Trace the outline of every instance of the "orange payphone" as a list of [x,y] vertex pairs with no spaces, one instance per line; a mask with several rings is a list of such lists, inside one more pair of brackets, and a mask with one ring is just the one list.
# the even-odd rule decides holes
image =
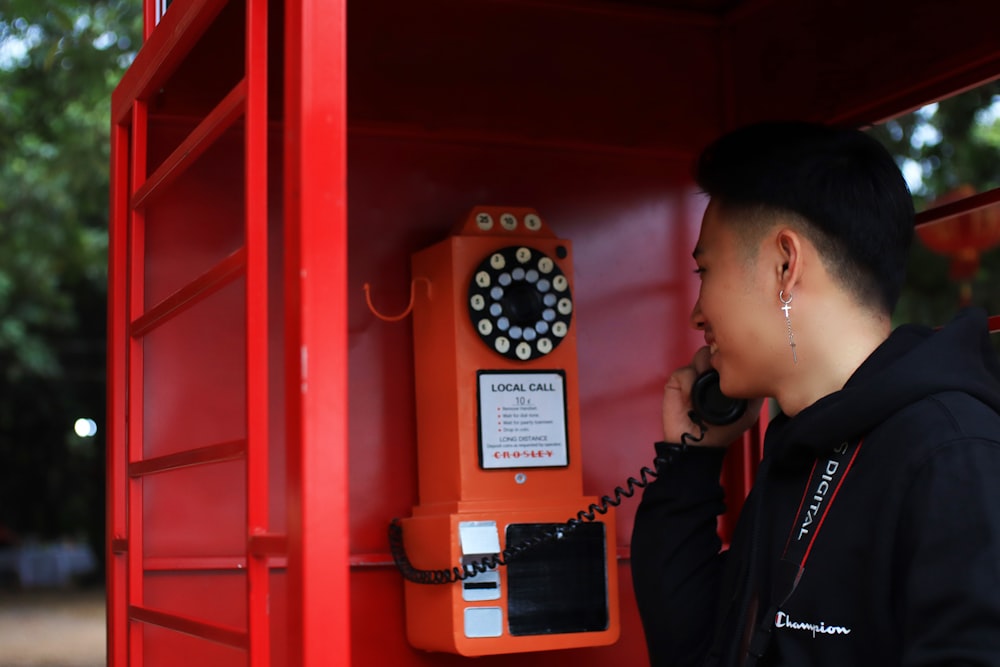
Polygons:
[[413,255],[413,280],[426,282],[426,290],[416,290],[413,311],[418,441],[419,501],[411,518],[400,521],[408,577],[405,586],[407,633],[414,647],[473,656],[611,644],[619,635],[615,532],[613,512],[591,522],[564,523],[596,499],[583,496],[575,333],[570,243],[555,236],[534,209],[483,206],[474,208],[447,239]]

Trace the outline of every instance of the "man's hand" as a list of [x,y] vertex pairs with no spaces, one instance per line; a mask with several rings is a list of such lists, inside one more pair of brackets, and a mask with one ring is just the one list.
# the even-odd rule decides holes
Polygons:
[[[689,418],[688,413],[692,410],[691,391],[696,377],[710,368],[710,355],[708,346],[699,349],[694,355],[690,364],[675,370],[665,386],[662,411],[664,438],[666,442],[681,443],[684,432],[697,438],[701,429]],[[705,446],[723,447],[728,445],[737,439],[751,426],[757,421],[763,402],[763,397],[750,400],[745,414],[736,422],[724,426],[706,425],[704,437],[699,443],[689,439],[687,444]]]

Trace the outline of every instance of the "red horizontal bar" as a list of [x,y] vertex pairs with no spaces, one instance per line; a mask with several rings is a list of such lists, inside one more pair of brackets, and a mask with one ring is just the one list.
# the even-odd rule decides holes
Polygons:
[[241,649],[247,649],[249,644],[246,632],[235,628],[199,621],[181,616],[132,605],[129,609],[129,618],[134,621],[155,625],[218,643]]
[[130,204],[133,209],[138,209],[148,204],[148,200],[158,192],[162,193],[165,187],[180,175],[206,151],[245,111],[247,85],[245,77],[224,98],[198,125],[135,192]]
[[135,100],[148,98],[165,83],[199,40],[226,4],[226,0],[203,0],[198,2],[174,3],[170,12],[165,13],[160,23],[152,32],[137,54],[133,64],[127,69],[112,96],[112,123],[125,123]]
[[960,200],[941,205],[921,212],[916,215],[916,222],[917,226],[940,222],[969,213],[1000,203],[1000,187],[967,197]]
[[147,459],[128,464],[129,475],[133,477],[162,472],[179,468],[220,462],[242,458],[246,452],[246,440],[235,440],[157,457]]
[[246,256],[245,247],[241,247],[203,274],[161,301],[132,322],[130,333],[133,337],[143,336],[167,319],[206,298],[231,282],[245,272]]
[[[232,556],[162,557],[154,557],[143,559],[143,570],[147,572],[176,572],[195,571],[199,572],[214,571],[247,571],[247,558],[242,555]],[[279,569],[287,567],[287,556],[268,556],[267,561],[267,567]]]

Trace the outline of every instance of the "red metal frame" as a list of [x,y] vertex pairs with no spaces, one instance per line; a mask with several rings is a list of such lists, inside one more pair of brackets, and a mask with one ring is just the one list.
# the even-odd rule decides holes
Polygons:
[[[385,141],[390,157],[355,154],[355,189],[370,202],[384,175],[372,179],[371,163],[389,172],[401,158],[422,166],[385,175],[396,202],[357,210],[348,240],[347,0],[175,0],[157,27],[152,0],[144,2],[146,42],[112,98],[108,356],[108,665],[138,667],[170,657],[149,654],[167,632],[178,643],[254,667],[393,662],[393,664],[436,664],[448,661],[409,650],[402,637],[401,583],[384,548],[384,520],[412,504],[411,441],[382,443],[348,465],[349,349],[356,342],[381,344],[382,360],[361,356],[361,375],[384,363],[395,367],[373,383],[381,402],[411,402],[412,363],[400,331],[354,331],[349,339],[348,319],[364,308],[348,272],[349,247],[354,270],[380,272],[390,282],[402,272],[396,266],[469,207],[462,189],[550,204],[589,269],[605,250],[609,236],[594,230],[607,211],[618,216],[616,233],[657,240],[667,217],[672,235],[661,249],[655,274],[591,277],[589,286],[603,289],[589,304],[581,299],[581,320],[607,329],[582,343],[594,358],[612,335],[603,314],[587,313],[588,304],[616,313],[623,287],[639,287],[663,302],[662,314],[640,313],[637,326],[651,330],[672,359],[697,336],[681,328],[693,287],[674,268],[687,262],[699,212],[691,202],[686,168],[693,151],[722,128],[772,113],[865,123],[968,86],[1000,71],[1000,52],[983,40],[941,31],[918,12],[886,10],[860,25],[848,16],[837,19],[868,48],[902,16],[918,38],[935,43],[919,54],[927,69],[901,67],[909,56],[895,48],[877,63],[844,50],[846,71],[874,73],[858,84],[861,96],[815,82],[838,73],[817,71],[804,30],[786,30],[788,23],[815,23],[819,7],[771,0],[752,0],[724,17],[565,0],[434,1],[429,6],[401,1],[358,2],[352,5],[353,70],[351,139],[364,149]],[[240,289],[240,305],[218,317],[245,317],[241,383],[245,436],[185,443],[181,449],[146,453],[146,391],[160,379],[148,377],[146,342],[229,290]],[[198,164],[238,134],[231,161],[239,173],[242,243],[148,296],[147,216],[171,200]],[[143,542],[150,536],[151,486],[193,472],[245,463],[240,553],[157,553]],[[590,390],[581,406],[588,485],[603,487],[624,457],[607,444],[611,439],[637,440],[614,425],[658,405],[660,387],[643,381]],[[156,608],[150,578],[178,576],[226,580],[238,590],[226,610],[240,617],[210,618],[202,610]],[[243,75],[216,88],[189,60],[219,40],[218,23],[242,16],[222,37],[240,37],[245,51],[239,56]],[[618,647],[570,652],[561,658],[525,654],[524,665],[558,661],[586,664],[626,661],[643,652],[634,612],[623,598],[622,639]],[[752,482],[763,438],[760,428],[728,464],[724,480],[731,489],[747,490]],[[616,191],[604,202],[574,182],[573,162],[615,163],[603,176]],[[510,63],[527,70],[536,51],[509,47],[505,31],[518,29],[556,72],[526,71],[523,91]],[[924,223],[1000,201],[997,190],[919,216]],[[424,192],[406,180],[427,162],[442,198],[425,211]],[[388,412],[350,406],[362,429],[376,424],[392,438],[408,426],[383,427]],[[554,166],[535,187],[518,182],[528,156]],[[368,507],[347,507],[364,484],[393,489]],[[164,112],[158,92],[219,94],[210,105],[197,94]],[[613,419],[598,415],[613,390],[631,391],[615,408],[635,411]],[[628,591],[628,538],[617,536],[622,591]],[[685,41],[690,68],[676,66],[678,52],[648,46]],[[730,532],[740,498],[731,498],[719,532]],[[627,247],[641,264],[647,240]],[[964,20],[969,30],[987,30],[992,21]],[[465,179],[469,163],[483,170],[482,180]],[[459,30],[464,19],[496,31]],[[376,459],[393,447],[395,469]],[[614,365],[590,361],[595,378]],[[921,11],[940,11],[934,2],[916,2]],[[762,66],[781,53],[779,70]],[[474,162],[481,152],[501,162]],[[892,7],[913,8],[913,2],[889,2]]]

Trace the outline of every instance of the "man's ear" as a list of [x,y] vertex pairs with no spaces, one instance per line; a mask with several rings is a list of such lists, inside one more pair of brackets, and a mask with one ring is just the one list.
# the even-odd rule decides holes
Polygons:
[[774,238],[775,247],[778,260],[775,267],[777,281],[780,289],[789,294],[798,283],[804,270],[803,240],[800,234],[792,228],[783,227],[779,229]]

